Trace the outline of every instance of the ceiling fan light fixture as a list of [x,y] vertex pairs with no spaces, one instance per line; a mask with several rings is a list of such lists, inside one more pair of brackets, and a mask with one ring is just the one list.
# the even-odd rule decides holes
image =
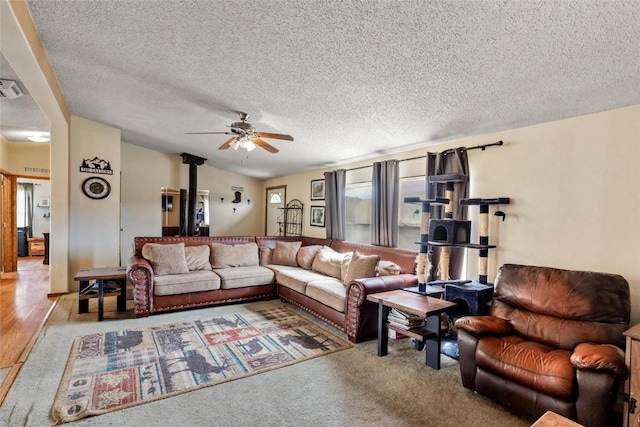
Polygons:
[[44,133],[35,133],[28,136],[27,137],[28,140],[35,142],[48,142],[50,141],[50,137]]
[[256,147],[256,146],[251,140],[247,139],[243,142],[243,148],[244,148],[249,152],[253,151]]

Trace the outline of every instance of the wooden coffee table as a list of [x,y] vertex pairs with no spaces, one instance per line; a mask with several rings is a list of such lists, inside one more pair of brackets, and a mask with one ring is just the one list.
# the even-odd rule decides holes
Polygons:
[[[88,313],[89,304],[89,299],[98,297],[98,321],[103,321],[103,300],[104,296],[117,296],[117,311],[126,311],[126,267],[106,267],[104,268],[97,268],[85,270],[81,270],[75,275],[74,280],[80,282],[79,291],[79,314]],[[119,289],[115,291],[105,292],[104,285],[104,281],[112,281],[117,283]],[[94,281],[93,285],[90,281]]]
[[[380,293],[371,294],[367,296],[367,300],[378,303],[378,356],[385,356],[388,352],[388,329],[396,331],[415,339],[417,349],[421,349],[423,344],[425,348],[425,364],[435,369],[440,369],[441,325],[441,314],[457,305],[456,303],[436,298],[425,296],[402,290],[394,290]],[[386,319],[392,307],[404,312],[417,315],[426,319],[426,326],[408,330],[389,324]]]

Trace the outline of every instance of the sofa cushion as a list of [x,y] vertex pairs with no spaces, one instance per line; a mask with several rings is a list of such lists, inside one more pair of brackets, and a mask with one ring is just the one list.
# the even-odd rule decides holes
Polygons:
[[185,254],[185,244],[183,242],[174,244],[160,244],[150,243],[143,245],[142,252],[143,257],[149,261],[156,276],[185,273],[189,272],[186,261]]
[[329,247],[323,245],[323,248],[319,250],[314,259],[312,266],[312,270],[340,280],[342,279],[341,267],[343,259],[351,253],[346,253],[342,254],[335,251]]
[[261,246],[259,249],[259,265],[261,266],[265,266],[271,264],[273,252],[273,249],[265,246]]
[[344,313],[345,311],[346,288],[340,280],[325,278],[326,279],[309,282],[307,285],[305,293],[308,297],[313,299],[338,311]]
[[181,274],[167,275],[159,276],[154,278],[154,295],[159,296],[163,296],[181,294],[193,292],[210,291],[220,289],[221,285],[220,277],[215,273],[211,271],[194,271]]
[[230,245],[215,243],[210,243],[211,251],[211,265],[213,269],[227,268],[232,267],[255,266],[259,265],[258,245],[254,242],[244,244]]
[[294,290],[297,292],[304,294],[308,282],[328,279],[327,276],[313,271],[297,267],[274,265],[270,265],[269,268],[273,270],[275,273],[276,280],[279,286],[283,286]]
[[398,275],[402,272],[400,266],[392,261],[380,260],[379,264],[378,262],[377,275],[380,276]]
[[303,246],[298,250],[297,257],[297,264],[304,269],[311,270],[314,259],[319,250],[324,246],[320,245],[310,245],[308,246]]
[[185,257],[187,265],[189,271],[211,270],[210,257],[210,247],[207,245],[198,245],[196,246],[187,246],[184,248],[185,252]]
[[575,377],[574,370],[570,360],[571,355],[570,351],[553,348],[533,341],[528,341],[514,335],[498,337],[489,336],[481,338],[478,343],[476,357],[477,366],[542,393],[569,400],[573,398]]
[[214,270],[216,274],[221,277],[221,289],[231,289],[272,284],[275,276],[273,271],[268,268],[260,266],[248,266],[244,267],[234,267]]
[[348,285],[352,280],[369,277],[375,277],[378,264],[380,260],[380,255],[362,255],[359,251],[354,251],[348,264],[348,266],[342,277],[343,285]]
[[277,241],[273,252],[271,264],[291,266],[297,267],[298,266],[296,258],[299,249],[302,243],[301,241],[286,242],[284,241]]

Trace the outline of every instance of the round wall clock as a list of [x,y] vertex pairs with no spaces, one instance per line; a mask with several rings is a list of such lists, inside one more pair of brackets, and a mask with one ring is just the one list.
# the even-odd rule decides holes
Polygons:
[[98,177],[88,177],[82,184],[82,190],[84,194],[88,197],[92,199],[103,199],[107,197],[110,193],[110,184],[104,178]]

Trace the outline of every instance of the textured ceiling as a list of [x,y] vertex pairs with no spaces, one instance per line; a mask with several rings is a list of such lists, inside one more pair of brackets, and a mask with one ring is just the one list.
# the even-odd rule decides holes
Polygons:
[[[212,166],[261,178],[280,175],[464,137],[586,114],[640,103],[640,2],[634,0],[484,1],[445,1],[337,0],[155,1],[27,0],[72,114],[122,129],[122,141],[169,153],[186,152],[207,158]],[[248,112],[256,130],[292,134],[295,142],[267,140],[281,152],[216,150],[228,138],[224,135],[185,135],[185,132],[222,131],[237,118],[237,110]]]

